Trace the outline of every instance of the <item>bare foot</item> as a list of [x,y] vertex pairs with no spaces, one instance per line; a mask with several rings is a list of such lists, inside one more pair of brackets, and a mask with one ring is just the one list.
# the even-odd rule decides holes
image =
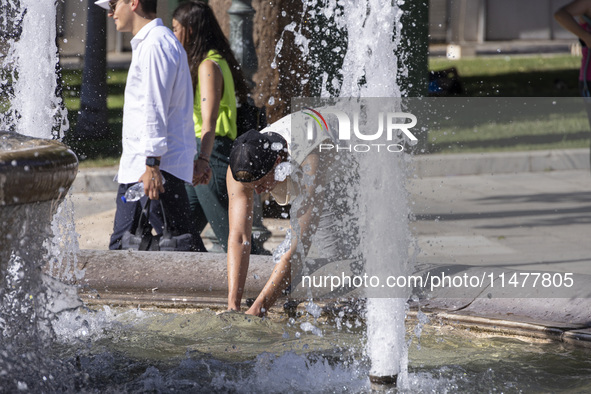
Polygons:
[[246,314],[255,315],[253,316],[263,317],[266,315],[266,311],[265,308],[259,307],[254,304],[246,311]]
[[227,313],[240,313],[240,310],[232,309],[228,308],[227,310],[224,310],[216,312],[216,315],[219,315]]

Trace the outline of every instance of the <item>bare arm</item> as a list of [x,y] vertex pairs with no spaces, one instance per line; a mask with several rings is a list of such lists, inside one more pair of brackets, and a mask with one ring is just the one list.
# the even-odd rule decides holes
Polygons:
[[[291,282],[291,269],[294,262],[300,262],[307,253],[318,222],[319,215],[323,204],[323,194],[316,193],[318,185],[322,184],[323,178],[319,168],[327,168],[317,154],[311,154],[304,161],[302,165],[305,174],[313,181],[306,183],[305,196],[303,203],[296,214],[299,228],[297,233],[292,228],[292,236],[290,248],[280,259],[263,289],[251,307],[246,313],[261,316],[274,304]],[[299,250],[297,245],[302,246]]]
[[578,22],[575,18],[579,16],[586,15],[591,16],[591,0],[576,0],[561,8],[553,15],[559,24],[585,42],[587,46],[591,48],[591,33],[587,32]]
[[[216,125],[223,88],[223,76],[218,66],[212,60],[204,60],[199,68],[199,84],[200,86],[202,127],[201,132],[201,147],[199,156],[209,160],[213,147],[215,136]],[[195,164],[193,184],[208,184],[211,173],[207,160],[197,160]]]
[[249,263],[251,247],[250,243],[252,230],[253,202],[253,189],[247,188],[242,184],[234,179],[229,166],[228,168],[226,178],[227,187],[229,199],[229,224],[230,226],[228,240],[227,268],[228,272],[228,310],[240,310],[240,305],[246,280]]

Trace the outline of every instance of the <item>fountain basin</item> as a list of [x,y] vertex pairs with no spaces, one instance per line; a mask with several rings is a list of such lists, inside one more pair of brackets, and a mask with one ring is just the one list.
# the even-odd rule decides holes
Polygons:
[[[119,251],[80,250],[77,254],[77,268],[84,271],[84,278],[78,279],[64,280],[64,277],[74,278],[76,276],[63,273],[59,279],[79,287],[79,294],[88,303],[109,303],[175,307],[207,305],[227,305],[227,284],[226,255],[214,253],[165,252]],[[264,285],[273,262],[272,257],[253,255],[250,260],[249,275],[244,294],[244,298],[255,297]]]
[[[66,360],[54,375],[69,377],[86,389],[138,390],[187,390],[252,391],[263,388],[269,391],[307,390],[334,391],[345,386],[352,392],[368,391],[368,361],[362,356],[364,321],[345,308],[339,309],[329,303],[323,304],[325,317],[313,320],[301,306],[299,319],[290,320],[283,314],[273,314],[271,319],[263,320],[235,313],[217,315],[207,308],[187,314],[184,307],[195,306],[224,309],[226,293],[226,256],[221,254],[109,251],[82,250],[77,253],[77,269],[85,269],[85,277],[70,282],[80,286],[80,294],[91,308],[101,305],[96,312],[76,311],[74,315],[64,314],[54,326],[59,340],[53,344],[56,360]],[[427,315],[415,305],[407,317],[411,330],[419,320],[426,333],[420,336],[420,348],[414,344],[410,347],[408,385],[413,392],[480,389],[499,387],[518,390],[568,387],[583,390],[589,388],[583,372],[589,368],[585,349],[562,348],[560,341],[586,345],[591,336],[585,329],[584,317],[578,315],[576,325],[566,314],[552,316],[553,322],[544,323],[524,314],[534,306],[522,303],[521,316],[508,299],[481,300],[488,308],[473,299],[450,300],[442,294],[438,301],[431,298]],[[265,282],[272,261],[270,257],[256,256],[252,259],[245,297],[255,296]],[[51,185],[67,188],[76,168],[60,153],[52,157],[65,162],[73,171],[54,169],[65,178],[52,178]],[[19,158],[16,163],[22,162],[25,177],[32,173],[51,176],[52,160],[36,162],[43,171],[32,170],[32,163]],[[591,310],[582,303],[557,300],[552,310],[569,312],[568,306],[580,311]],[[175,307],[175,313],[151,312],[143,309],[153,305]],[[53,148],[35,150],[35,140],[29,150],[37,160]],[[49,200],[36,205],[45,212],[55,209],[55,201]],[[104,304],[135,306],[119,313]],[[48,194],[59,200],[65,191],[58,190]],[[37,185],[48,185],[32,177],[27,179]],[[11,204],[20,209],[25,205],[13,199]],[[502,319],[512,310],[514,321]],[[39,214],[31,214],[34,223],[39,223]],[[51,357],[48,369],[53,372],[55,363]],[[480,316],[470,316],[471,305]],[[556,368],[563,368],[557,376],[552,370]],[[538,303],[540,311],[549,307]],[[342,310],[346,313],[334,323]]]
[[75,179],[78,166],[78,161],[74,153],[64,145],[56,141],[27,137],[16,133],[0,131],[0,205],[15,205],[62,199]]
[[[287,392],[370,392],[371,388],[367,373],[370,365],[363,353],[364,319],[330,318],[313,318],[308,314],[292,320],[284,317],[260,319],[233,312],[217,314],[211,310],[161,310],[105,307],[78,314],[77,320],[69,318],[55,325],[59,335],[63,331],[67,337],[63,339],[75,345],[57,352],[66,360],[76,360],[79,370],[88,376],[86,388],[107,391],[146,391]],[[429,323],[417,323],[424,318],[411,314],[407,320],[407,340],[412,341],[409,346],[409,364],[402,392],[489,392],[492,388],[503,387],[503,392],[533,392],[570,390],[585,393],[589,388],[587,371],[591,367],[588,349],[560,344],[552,340],[510,337],[499,334],[487,333],[434,320]],[[78,330],[72,330],[72,325],[79,326]]]
[[[68,283],[78,286],[78,294],[88,306],[95,307],[110,305],[147,308],[179,308],[225,310],[227,300],[226,255],[212,253],[152,252],[81,250],[77,253],[77,268],[86,272],[82,279],[72,280]],[[410,302],[409,318],[414,319],[421,314],[427,317],[435,324],[443,324],[489,335],[520,338],[526,340],[546,340],[558,343],[569,343],[591,348],[591,300],[587,298],[554,298],[536,299],[492,298],[480,297],[450,298],[443,292],[431,294],[429,299]],[[244,298],[256,297],[263,286],[273,262],[270,256],[252,256]],[[351,302],[340,300],[315,300],[326,316],[342,313],[356,319],[358,309],[350,308]],[[285,318],[282,299],[271,310],[272,318]],[[301,303],[296,311],[305,315],[305,303]],[[591,283],[591,278],[580,277],[581,283]]]

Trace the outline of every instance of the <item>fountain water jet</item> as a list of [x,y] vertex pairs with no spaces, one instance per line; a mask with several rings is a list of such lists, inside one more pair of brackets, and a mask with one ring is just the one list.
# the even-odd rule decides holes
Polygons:
[[[391,106],[387,111],[400,112],[402,92],[397,83],[398,78],[408,75],[408,70],[401,67],[397,55],[400,51],[403,12],[396,1],[384,0],[365,0],[341,3],[333,2],[304,1],[302,17],[318,21],[316,25],[308,19],[299,26],[294,22],[284,28],[284,33],[289,32],[295,35],[294,40],[311,72],[302,76],[306,82],[315,72],[322,81],[321,86],[316,88],[325,101],[310,99],[307,104],[300,99],[292,100],[292,110],[314,106],[314,101],[325,107],[328,113],[332,104],[344,113],[350,114],[360,109],[368,119],[374,119],[384,100],[371,101],[372,98],[389,98]],[[358,220],[362,235],[359,244],[368,275],[387,277],[383,274],[400,275],[410,272],[408,251],[411,239],[408,221],[409,211],[406,191],[404,185],[409,172],[406,154],[363,154],[355,154],[355,163],[341,164],[345,169],[357,165],[359,170],[358,200],[351,204],[359,207]],[[372,382],[389,385],[395,384],[398,374],[405,375],[407,360],[404,327],[408,292],[399,291],[381,295],[369,294],[366,306],[367,340],[366,353],[372,364],[370,373]],[[292,144],[306,147],[305,141],[297,141],[298,121],[292,120]],[[282,39],[275,48],[274,64],[282,49]],[[304,37],[303,30],[308,31],[314,38]],[[297,219],[291,225],[297,227]],[[357,141],[363,144],[369,141]]]
[[[393,273],[399,275],[409,272],[408,246],[411,239],[408,223],[407,193],[403,186],[409,169],[402,155],[393,156],[388,154],[366,155],[357,155],[359,162],[361,200],[360,225],[365,231],[361,241],[362,253],[366,261],[368,273],[382,275],[386,272],[392,273],[391,264],[397,266]],[[388,98],[401,97],[402,93],[396,81],[400,71],[396,51],[400,43],[402,26],[400,20],[403,14],[397,3],[387,0],[366,0],[347,4],[340,21],[347,31],[347,48],[342,67],[342,81],[339,95],[343,98],[352,97],[364,98],[379,97]],[[370,380],[372,384],[388,386],[396,385],[398,375],[406,372],[407,358],[404,324],[406,313],[406,301],[409,295],[401,290],[387,298],[377,298],[369,296],[366,307],[367,341],[366,353],[371,361]],[[394,201],[393,207],[389,205],[385,213],[383,203]]]
[[3,76],[12,83],[13,94],[8,97],[11,104],[8,113],[0,116],[0,130],[16,131],[20,134],[40,138],[48,138],[61,137],[68,128],[67,113],[58,94],[56,71],[58,63],[56,40],[56,12],[55,1],[23,0],[11,0],[2,8],[6,13],[5,21],[10,21],[7,25],[7,31],[12,32],[7,56],[2,60],[2,70],[10,70],[9,75]]

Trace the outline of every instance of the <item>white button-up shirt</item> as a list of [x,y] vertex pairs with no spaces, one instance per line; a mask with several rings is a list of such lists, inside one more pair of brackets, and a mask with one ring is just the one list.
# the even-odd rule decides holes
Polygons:
[[160,169],[169,173],[187,182],[192,182],[193,162],[196,151],[193,117],[193,90],[186,52],[171,31],[158,18],[145,25],[131,40],[132,58],[125,89],[122,134],[123,149],[117,178],[119,183],[130,183],[137,182],[146,169],[145,162],[147,156],[161,156]]

